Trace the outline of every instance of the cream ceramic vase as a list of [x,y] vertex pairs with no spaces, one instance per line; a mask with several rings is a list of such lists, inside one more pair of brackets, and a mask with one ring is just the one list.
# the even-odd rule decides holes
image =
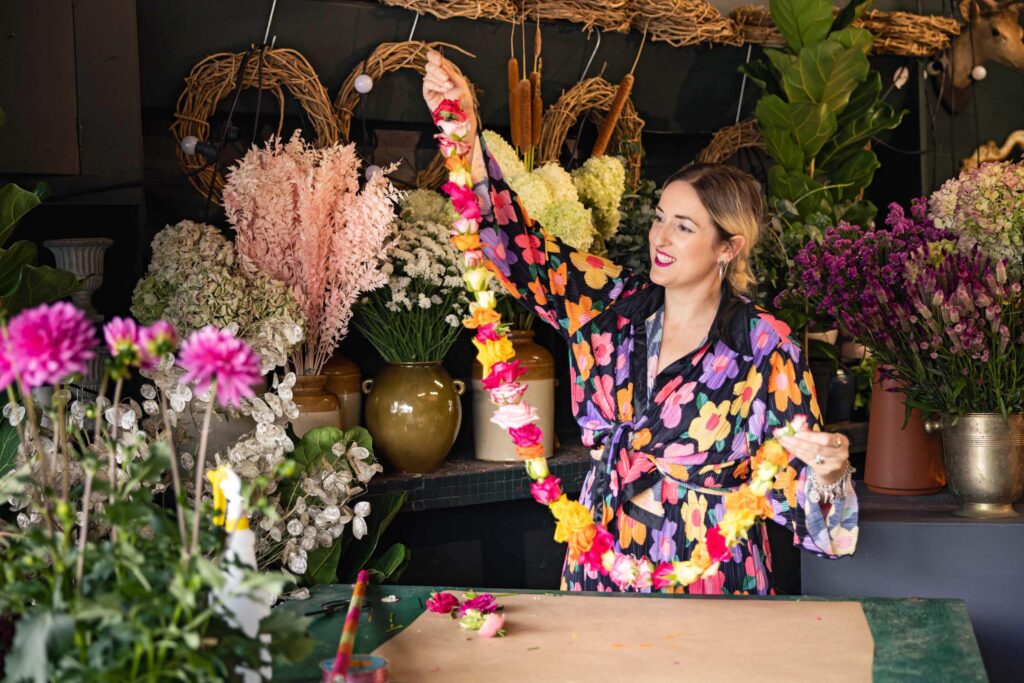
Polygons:
[[361,425],[361,406],[362,402],[361,383],[361,373],[357,364],[337,353],[324,366],[323,373],[326,377],[326,390],[336,396],[339,400],[342,429],[347,429]]
[[[515,351],[515,358],[522,361],[526,368],[526,373],[518,380],[529,385],[522,399],[537,410],[539,418],[537,425],[543,430],[544,457],[552,457],[554,450],[555,375],[553,357],[546,349],[533,341],[534,334],[533,330],[511,330],[508,335]],[[482,366],[474,361],[472,369],[472,400],[474,427],[474,446],[475,456],[478,460],[507,462],[520,460],[515,452],[515,446],[507,431],[490,421],[496,408],[490,400],[489,394],[482,382]]]
[[326,389],[327,375],[298,375],[293,390],[293,399],[299,411],[299,416],[290,422],[297,437],[301,438],[307,431],[320,426],[331,426],[337,428],[342,428],[342,421],[339,402],[336,396]]

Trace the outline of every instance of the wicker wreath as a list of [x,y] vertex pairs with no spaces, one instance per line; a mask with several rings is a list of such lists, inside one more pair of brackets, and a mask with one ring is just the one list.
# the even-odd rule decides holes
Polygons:
[[[869,10],[852,24],[870,31],[876,36],[872,46],[872,53],[905,56],[922,57],[931,55],[949,47],[951,38],[959,33],[959,23],[954,19],[938,16],[919,15],[910,13]],[[737,32],[745,43],[762,44],[771,47],[781,47],[786,43],[774,24],[768,7],[760,5],[739,7],[729,16],[735,23]]]
[[[359,101],[359,95],[355,88],[355,78],[362,73],[368,74],[376,83],[384,74],[407,68],[415,70],[422,75],[425,71],[428,51],[449,48],[472,58],[476,56],[454,45],[440,42],[404,41],[383,43],[377,46],[373,51],[345,80],[334,101],[334,109],[342,139],[348,140],[353,116]],[[444,166],[444,161],[439,152],[426,170],[416,174],[415,186],[436,189],[446,181],[448,173]],[[477,98],[474,86],[470,82],[470,88],[475,103]]]
[[[563,93],[556,103],[544,112],[538,158],[540,162],[557,161],[570,129],[585,112],[590,112],[599,128],[615,97],[617,87],[599,76],[582,81]],[[613,135],[618,151],[624,158],[630,184],[634,187],[639,180],[643,153],[641,136],[644,123],[637,113],[631,99],[627,99]],[[617,149],[613,143],[612,149]]]
[[697,161],[704,163],[718,164],[726,161],[743,148],[765,148],[755,119],[750,118],[733,125],[725,126],[714,133],[710,142],[697,156]]
[[[202,196],[206,197],[213,179],[211,199],[219,204],[224,182],[223,174],[198,155],[185,155],[179,144],[189,134],[205,141],[211,133],[210,121],[220,101],[234,93],[239,69],[246,53],[217,53],[207,57],[195,65],[186,79],[186,87],[177,100],[175,119],[170,129],[179,143],[177,151],[179,162],[187,172],[200,171],[189,177],[191,184]],[[278,106],[277,136],[282,134],[285,108],[285,89],[299,103],[316,134],[315,144],[324,148],[339,141],[339,128],[327,93],[310,63],[297,51],[283,48],[262,50],[253,50],[246,63],[242,79],[242,88],[256,88],[260,85],[275,96]]]

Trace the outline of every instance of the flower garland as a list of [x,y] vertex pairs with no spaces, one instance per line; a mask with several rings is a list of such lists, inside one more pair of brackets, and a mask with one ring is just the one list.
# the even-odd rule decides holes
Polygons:
[[[465,139],[470,129],[468,118],[457,100],[443,100],[433,112],[434,122],[442,131],[436,135],[450,179],[442,188],[460,215],[453,223],[451,240],[462,251],[467,269],[463,277],[475,300],[470,305],[470,317],[464,321],[465,327],[476,330],[474,341],[483,370],[483,383],[497,409],[491,420],[508,431],[515,444],[517,454],[524,459],[534,499],[550,509],[556,520],[555,541],[569,543],[569,560],[583,563],[586,569],[608,575],[620,590],[672,589],[717,574],[720,562],[731,559],[731,549],[740,543],[757,520],[773,515],[767,494],[775,485],[775,476],[788,466],[789,455],[774,438],[765,442],[751,461],[751,481],[725,496],[725,513],[717,525],[707,530],[705,538],[697,544],[688,560],[657,563],[614,551],[614,538],[604,525],[595,523],[591,511],[562,493],[560,479],[550,474],[543,452],[542,431],[532,423],[538,420],[536,410],[521,400],[527,386],[517,381],[525,370],[507,338],[508,325],[501,322],[494,293],[487,289],[491,273],[484,265],[485,260],[478,234],[481,213],[472,186],[469,146]],[[806,419],[798,419],[775,434],[794,433],[806,427]]]

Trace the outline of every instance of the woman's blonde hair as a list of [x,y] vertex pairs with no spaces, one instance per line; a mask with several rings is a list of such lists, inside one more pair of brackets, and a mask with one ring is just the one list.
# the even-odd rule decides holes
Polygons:
[[671,175],[663,184],[663,188],[677,181],[687,182],[693,187],[712,220],[721,241],[728,241],[731,237],[739,235],[745,238],[744,246],[737,252],[727,266],[727,278],[733,291],[746,296],[757,282],[751,268],[751,255],[758,239],[765,214],[765,200],[760,183],[748,173],[738,168],[723,164],[708,164],[694,163],[683,168]]

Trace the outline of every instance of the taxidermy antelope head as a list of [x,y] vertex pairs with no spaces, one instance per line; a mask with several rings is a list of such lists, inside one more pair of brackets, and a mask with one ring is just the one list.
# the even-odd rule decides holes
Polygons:
[[967,24],[953,41],[950,48],[938,57],[938,65],[942,72],[943,102],[952,113],[956,113],[971,99],[970,81],[983,79],[986,73],[983,65],[988,62],[995,62],[1014,68],[1024,70],[1024,28],[1019,23],[1019,8],[1024,5],[1024,0],[1011,0],[1001,3],[993,0],[961,0],[959,7],[961,15]]

